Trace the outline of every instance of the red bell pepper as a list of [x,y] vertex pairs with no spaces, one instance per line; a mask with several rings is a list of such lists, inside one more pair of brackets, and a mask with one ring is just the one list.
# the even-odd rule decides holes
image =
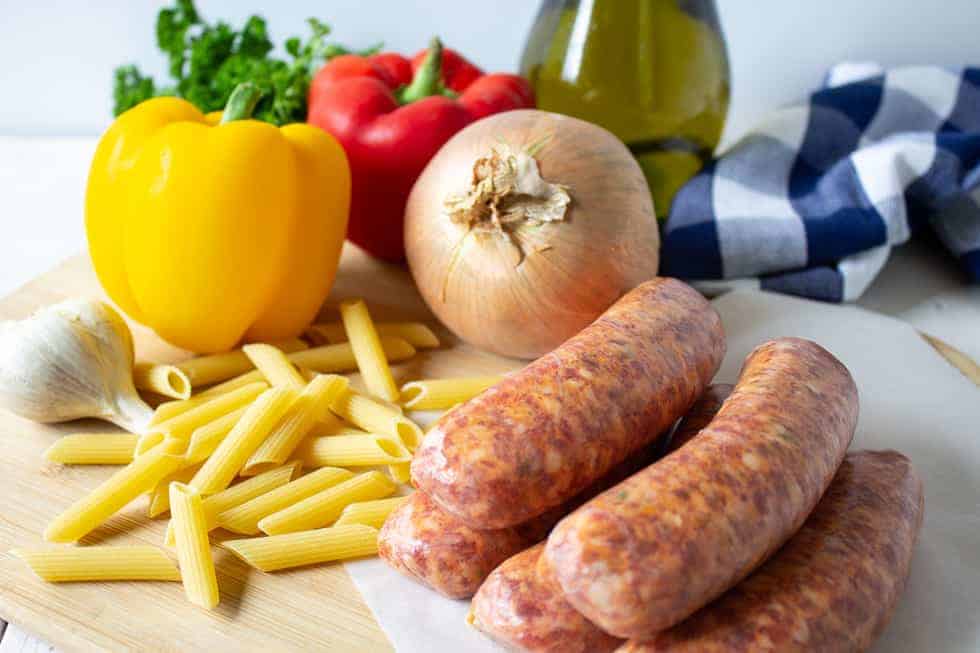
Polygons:
[[452,50],[444,50],[437,38],[414,62],[393,52],[363,57],[349,54],[332,59],[313,78],[309,95],[308,122],[319,126],[337,138],[346,151],[352,173],[352,196],[348,239],[376,257],[390,261],[404,260],[403,213],[410,190],[427,163],[450,137],[475,120],[495,113],[534,106],[533,92],[525,79],[511,74],[485,74]]

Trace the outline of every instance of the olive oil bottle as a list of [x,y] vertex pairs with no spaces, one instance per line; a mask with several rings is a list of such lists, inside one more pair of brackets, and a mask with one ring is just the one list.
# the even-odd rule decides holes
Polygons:
[[577,117],[604,126],[627,144],[645,172],[660,220],[667,216],[673,195],[708,159],[719,142],[729,104],[730,78],[725,42],[717,18],[714,0],[544,0],[525,46],[520,67],[535,89],[538,108]]

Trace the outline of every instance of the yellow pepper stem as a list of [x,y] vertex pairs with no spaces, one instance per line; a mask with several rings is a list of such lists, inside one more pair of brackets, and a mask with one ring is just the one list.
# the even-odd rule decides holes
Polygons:
[[243,120],[251,118],[253,112],[263,93],[256,85],[251,82],[243,82],[236,86],[229,98],[224,109],[220,124],[224,124],[236,120]]

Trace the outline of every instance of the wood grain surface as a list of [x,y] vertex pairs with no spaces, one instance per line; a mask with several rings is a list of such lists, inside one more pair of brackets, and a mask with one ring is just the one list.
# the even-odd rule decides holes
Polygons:
[[[186,602],[180,583],[101,583],[45,584],[32,574],[25,564],[6,553],[13,547],[40,545],[45,523],[108,476],[115,468],[99,466],[65,466],[44,461],[41,453],[63,433],[103,429],[107,423],[89,420],[59,425],[39,425],[0,411],[0,479],[0,616],[62,651],[119,650],[162,651],[273,651],[293,650],[384,651],[392,648],[339,563],[267,574],[250,568],[220,548],[214,548],[222,603],[210,614]],[[496,374],[516,368],[521,363],[480,352],[460,343],[437,325],[417,293],[406,268],[374,262],[354,247],[346,246],[339,276],[323,314],[328,317],[337,315],[332,308],[341,298],[364,296],[375,319],[427,320],[436,330],[445,347],[425,352],[393,369],[396,379],[474,374]],[[21,319],[40,307],[73,296],[104,298],[86,256],[76,256],[0,301],[0,319]],[[161,543],[167,520],[146,520],[146,499],[141,497],[83,540],[82,544]],[[178,360],[187,354],[165,344],[144,327],[133,325],[138,360]]]

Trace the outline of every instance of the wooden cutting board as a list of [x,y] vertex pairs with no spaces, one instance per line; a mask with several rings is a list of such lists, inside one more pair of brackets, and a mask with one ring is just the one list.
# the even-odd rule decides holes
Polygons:
[[[113,467],[70,467],[44,462],[42,452],[63,433],[107,428],[105,423],[92,420],[56,426],[37,425],[0,411],[0,479],[0,616],[23,627],[61,650],[261,651],[302,650],[372,651],[392,649],[340,564],[267,574],[251,569],[219,548],[215,550],[222,601],[214,613],[205,612],[186,602],[180,583],[87,583],[53,585],[40,582],[23,563],[6,553],[11,547],[38,545],[46,523],[73,501],[109,476]],[[354,247],[346,247],[338,279],[325,311],[345,297],[365,297],[375,318],[424,320],[433,325],[446,347],[424,353],[394,369],[398,379],[499,373],[519,367],[521,363],[480,352],[461,343],[440,328],[418,295],[405,268],[373,262]],[[86,257],[78,255],[0,302],[0,319],[23,318],[42,305],[77,296],[103,297]],[[84,544],[160,543],[166,521],[145,519],[146,500],[142,497],[84,540]],[[133,326],[138,360],[177,360],[186,354],[164,344],[145,328]],[[980,372],[975,363],[937,340],[927,338],[943,355],[980,386]]]
[[[42,545],[41,535],[47,522],[109,475],[115,467],[64,466],[44,461],[41,453],[63,433],[115,428],[103,422],[87,420],[61,425],[38,425],[0,410],[0,616],[34,634],[61,650],[261,651],[268,653],[289,650],[384,651],[392,648],[340,564],[325,565],[270,574],[251,569],[220,548],[214,548],[222,603],[211,614],[187,603],[180,583],[101,583],[47,584],[34,577],[25,564],[7,553],[12,547]],[[418,295],[406,269],[374,261],[348,245],[325,315],[335,315],[331,308],[343,297],[365,297],[374,318],[424,320],[433,326],[445,347],[425,352],[393,369],[397,379],[501,373],[519,367],[521,363],[480,352],[459,342],[439,326]],[[21,319],[42,306],[70,297],[104,297],[86,256],[76,256],[0,301],[0,319]],[[166,520],[146,520],[146,497],[140,498],[83,540],[83,544],[161,543]],[[146,328],[133,326],[138,360],[178,360],[186,354],[162,342]]]

